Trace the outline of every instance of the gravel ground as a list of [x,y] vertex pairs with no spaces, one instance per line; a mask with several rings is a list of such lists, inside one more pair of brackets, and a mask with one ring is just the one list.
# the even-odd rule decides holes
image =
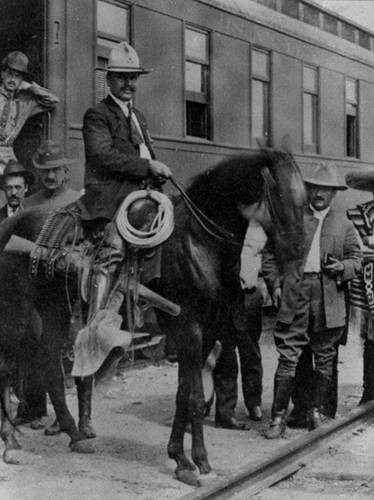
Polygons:
[[[168,459],[166,450],[174,408],[177,379],[177,367],[175,363],[162,362],[156,365],[125,371],[112,382],[103,392],[95,394],[94,401],[93,421],[98,436],[93,442],[97,453],[90,455],[77,455],[68,450],[68,436],[47,437],[40,431],[34,431],[26,426],[20,427],[19,440],[23,448],[22,465],[10,466],[0,463],[0,500],[7,500],[79,500],[114,500],[155,499],[166,500],[177,499],[193,489],[177,481],[174,477],[175,463]],[[262,422],[254,423],[249,431],[243,432],[215,429],[212,416],[207,421],[205,428],[206,440],[210,461],[217,475],[221,476],[247,464],[253,464],[267,457],[270,452],[286,441],[266,441],[262,435],[269,421],[272,392],[272,382],[276,361],[276,354],[269,331],[264,331],[262,346],[264,369],[264,385],[263,406],[265,417]],[[361,391],[362,363],[360,342],[355,336],[351,336],[348,345],[341,350],[340,373],[340,395],[339,414],[357,405]],[[69,388],[67,396],[73,415],[77,415],[75,391]],[[237,409],[237,417],[245,417],[244,405],[240,398]],[[307,431],[289,430],[287,440]],[[53,422],[53,412],[51,408],[47,423]],[[190,439],[186,436],[186,450],[190,451]]]

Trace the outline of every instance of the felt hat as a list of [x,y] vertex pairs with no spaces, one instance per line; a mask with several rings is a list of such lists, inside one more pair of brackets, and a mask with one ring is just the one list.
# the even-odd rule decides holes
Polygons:
[[325,187],[329,187],[338,190],[346,190],[347,186],[339,180],[337,166],[333,163],[320,163],[312,175],[304,178],[304,182],[307,184]]
[[13,176],[20,176],[24,177],[27,184],[31,184],[33,180],[33,174],[26,169],[16,160],[10,159],[7,164],[2,175],[0,177],[0,183],[3,185],[5,181],[6,177]]
[[2,61],[2,68],[9,68],[24,74],[28,74],[28,69],[29,61],[28,57],[23,53],[19,51],[13,51],[8,54]]
[[134,48],[127,42],[123,41],[116,45],[111,51],[109,57],[107,69],[108,72],[132,73],[143,74],[150,73],[153,69],[145,69],[141,67],[138,55]]
[[351,188],[359,190],[366,191],[374,192],[374,168],[369,169],[365,169],[352,171],[347,173],[345,179],[347,185]]
[[48,169],[55,168],[61,166],[67,166],[75,163],[75,160],[72,160],[65,157],[62,149],[59,143],[51,140],[47,140],[39,147],[33,156],[32,160],[34,166],[38,169]]

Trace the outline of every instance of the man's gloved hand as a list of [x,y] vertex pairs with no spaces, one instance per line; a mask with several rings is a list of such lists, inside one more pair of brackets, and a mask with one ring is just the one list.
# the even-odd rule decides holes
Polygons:
[[161,162],[157,160],[151,160],[149,162],[150,164],[150,168],[151,174],[155,176],[155,177],[159,177],[170,178],[172,174],[170,169],[168,166]]

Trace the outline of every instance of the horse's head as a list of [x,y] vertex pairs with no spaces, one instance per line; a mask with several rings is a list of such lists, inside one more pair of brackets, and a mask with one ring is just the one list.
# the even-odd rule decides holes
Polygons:
[[264,180],[264,203],[265,207],[260,215],[263,221],[263,226],[268,234],[272,234],[278,244],[278,248],[285,260],[289,260],[302,257],[304,249],[304,234],[303,215],[306,198],[304,183],[299,169],[291,154],[279,151],[263,151],[267,158],[261,172]]

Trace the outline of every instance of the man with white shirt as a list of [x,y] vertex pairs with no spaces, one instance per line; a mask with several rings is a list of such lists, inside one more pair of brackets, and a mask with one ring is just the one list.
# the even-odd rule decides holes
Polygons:
[[108,96],[93,108],[88,109],[84,116],[83,131],[86,161],[85,182],[85,194],[78,203],[84,224],[97,232],[104,232],[104,241],[94,268],[91,284],[89,320],[99,309],[103,308],[105,302],[118,266],[111,264],[115,262],[121,262],[124,254],[123,242],[112,219],[125,197],[133,191],[141,188],[148,184],[160,184],[160,180],[170,177],[171,173],[169,167],[155,159],[145,119],[142,113],[133,107],[133,101],[139,76],[151,72],[140,66],[139,57],[133,48],[126,42],[122,42],[113,48],[109,56],[106,79],[110,90]]
[[274,380],[274,396],[272,410],[272,421],[265,437],[271,439],[282,437],[286,428],[286,416],[291,395],[293,391],[296,367],[303,349],[307,345],[312,349],[314,360],[314,368],[311,384],[312,388],[308,420],[308,429],[313,429],[321,425],[321,409],[331,382],[334,358],[336,354],[336,347],[343,333],[347,315],[344,288],[344,284],[356,276],[361,266],[361,256],[359,243],[353,226],[343,213],[338,212],[331,205],[337,191],[347,189],[339,180],[336,166],[331,163],[319,165],[312,177],[305,179],[309,203],[305,213],[305,222],[306,242],[304,259],[302,263],[303,273],[301,280],[295,279],[293,285],[293,294],[282,299],[282,290],[285,282],[293,279],[286,270],[280,270],[270,242],[263,253],[263,274],[274,301],[279,307],[274,336],[279,358]]
[[26,194],[27,194],[30,181],[30,174],[18,161],[11,159],[5,168],[2,177],[2,188],[5,194],[7,202],[0,210],[0,222],[5,219],[18,213],[23,208],[23,204]]

